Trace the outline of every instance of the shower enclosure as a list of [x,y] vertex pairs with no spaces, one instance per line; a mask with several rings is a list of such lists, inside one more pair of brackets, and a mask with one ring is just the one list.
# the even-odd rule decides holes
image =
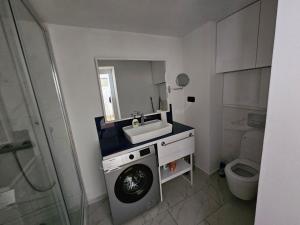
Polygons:
[[0,0],[0,225],[79,225],[84,224],[85,198],[70,128],[52,56],[47,34],[38,18],[29,5],[25,0]]

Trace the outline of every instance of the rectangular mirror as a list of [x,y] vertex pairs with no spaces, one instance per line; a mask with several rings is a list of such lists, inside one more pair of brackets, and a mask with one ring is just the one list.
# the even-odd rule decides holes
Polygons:
[[97,75],[105,119],[108,122],[132,117],[133,113],[136,112],[144,113],[145,115],[150,114],[157,113],[160,111],[165,111],[168,109],[166,84],[165,75],[165,61],[133,60],[109,60],[96,58]]

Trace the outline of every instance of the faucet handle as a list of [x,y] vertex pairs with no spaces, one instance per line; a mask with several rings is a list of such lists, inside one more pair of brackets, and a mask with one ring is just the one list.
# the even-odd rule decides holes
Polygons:
[[134,118],[135,118],[139,116],[140,114],[140,112],[139,111],[135,111],[130,115]]

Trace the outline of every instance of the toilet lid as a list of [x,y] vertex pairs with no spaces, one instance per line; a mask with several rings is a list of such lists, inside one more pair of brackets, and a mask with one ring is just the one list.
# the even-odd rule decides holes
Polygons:
[[242,137],[241,141],[240,158],[245,159],[247,159],[257,163],[260,164],[262,152],[263,145],[264,133],[262,130],[250,130],[252,131],[247,131]]

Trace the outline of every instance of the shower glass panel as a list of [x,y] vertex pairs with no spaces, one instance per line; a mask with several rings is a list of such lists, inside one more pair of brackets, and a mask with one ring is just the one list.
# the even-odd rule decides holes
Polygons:
[[[17,54],[14,47],[8,42],[14,39],[13,34],[14,28],[8,3],[0,0],[0,99],[0,169],[0,224],[5,225],[69,224],[63,200],[48,146],[47,139],[42,124],[32,97],[32,93],[26,84],[26,71],[21,69],[20,64],[15,57]],[[31,185],[37,188],[44,189],[50,188],[48,191],[37,191],[32,188]]]
[[84,195],[79,173],[71,135],[58,82],[50,55],[44,31],[28,7],[20,0],[0,0],[0,124],[0,225],[7,225],[38,225],[42,224],[49,225],[79,225],[83,224]]

